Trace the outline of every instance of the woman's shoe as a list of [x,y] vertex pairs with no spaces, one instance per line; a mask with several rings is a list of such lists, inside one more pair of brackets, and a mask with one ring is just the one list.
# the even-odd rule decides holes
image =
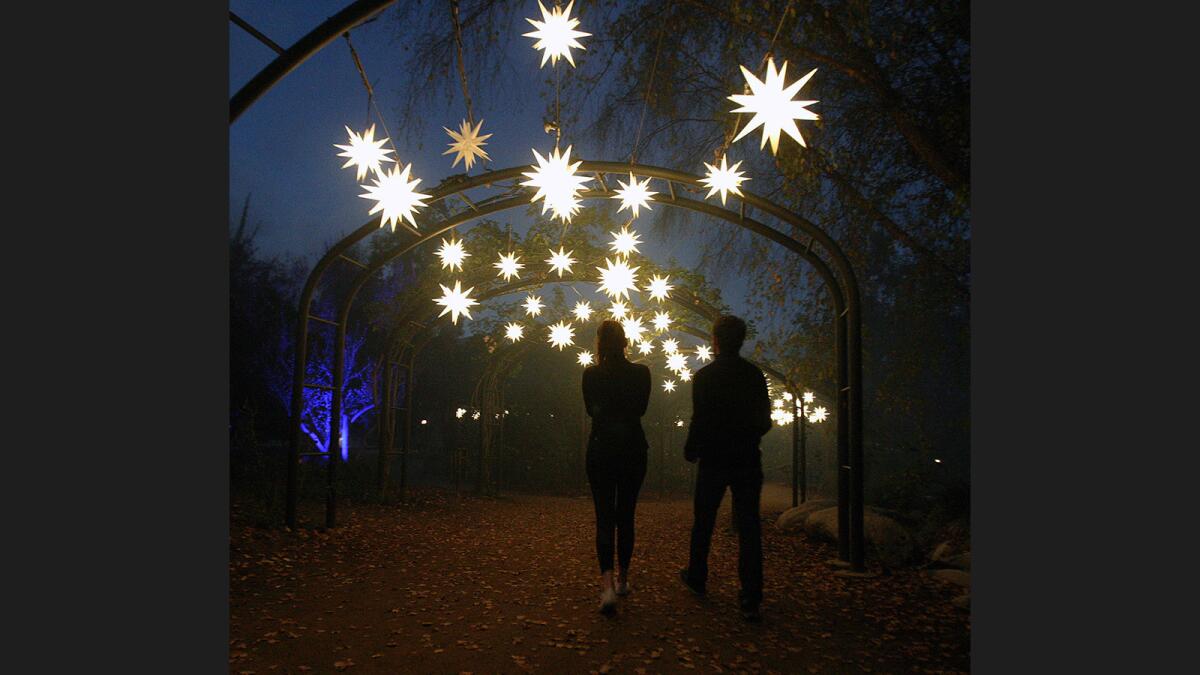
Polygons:
[[623,582],[619,582],[617,583],[615,592],[617,596],[625,596],[629,594],[631,589],[627,580]]
[[611,614],[615,612],[617,603],[617,596],[613,588],[610,586],[604,590],[601,596],[601,601],[600,612],[604,614]]

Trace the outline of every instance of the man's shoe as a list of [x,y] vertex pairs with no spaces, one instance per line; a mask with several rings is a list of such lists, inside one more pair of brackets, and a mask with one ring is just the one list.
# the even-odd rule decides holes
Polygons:
[[688,574],[688,568],[682,568],[679,573],[679,577],[684,586],[688,588],[692,593],[698,596],[705,596],[705,588],[695,586],[690,582]]

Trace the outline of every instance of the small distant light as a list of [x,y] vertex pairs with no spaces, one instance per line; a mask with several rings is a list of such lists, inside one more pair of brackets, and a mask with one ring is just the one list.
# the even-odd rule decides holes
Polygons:
[[421,425],[426,425],[427,423],[427,419],[422,419],[420,422]]
[[676,426],[679,427],[683,427],[684,425],[684,421],[680,419],[676,421]]
[[941,460],[936,458],[934,460],[935,463],[941,463]]

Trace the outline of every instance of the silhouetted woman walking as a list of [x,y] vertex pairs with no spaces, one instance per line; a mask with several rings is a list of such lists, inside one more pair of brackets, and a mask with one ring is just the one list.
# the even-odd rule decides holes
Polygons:
[[[596,547],[601,573],[601,612],[609,613],[615,610],[618,595],[629,593],[628,574],[634,541],[634,519],[637,496],[646,474],[648,444],[640,420],[647,408],[650,390],[650,371],[645,365],[632,363],[625,356],[627,341],[622,327],[617,321],[607,320],[600,324],[597,333],[598,363],[583,370],[582,386],[585,405],[592,422],[586,454],[586,470],[594,501],[596,520]],[[616,534],[619,574],[615,584],[613,577],[613,549],[614,529]]]

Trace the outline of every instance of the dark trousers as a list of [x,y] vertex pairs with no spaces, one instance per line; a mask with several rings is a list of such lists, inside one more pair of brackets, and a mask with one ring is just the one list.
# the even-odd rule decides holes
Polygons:
[[614,532],[616,536],[618,562],[621,569],[628,570],[634,545],[634,519],[637,497],[646,474],[647,454],[645,448],[617,448],[607,447],[593,440],[589,445],[586,458],[587,474],[594,502],[596,521],[596,549],[601,573],[613,570]]
[[694,502],[694,520],[691,537],[688,570],[689,582],[698,589],[705,589],[708,573],[708,557],[717,513],[727,486],[732,494],[733,509],[739,540],[739,557],[738,568],[742,602],[756,606],[762,602],[762,558],[761,525],[759,510],[763,476],[760,459],[757,455],[753,461],[732,462],[701,459],[698,466]]

